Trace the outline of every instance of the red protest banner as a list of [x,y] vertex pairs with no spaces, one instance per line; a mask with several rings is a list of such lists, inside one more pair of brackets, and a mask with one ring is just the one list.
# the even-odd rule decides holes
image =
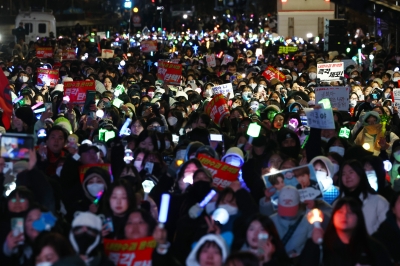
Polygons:
[[142,53],[148,53],[157,51],[157,41],[149,40],[145,40],[140,43]]
[[278,70],[271,66],[266,67],[268,68],[261,74],[269,81],[274,78],[275,78],[282,82],[285,81],[286,78],[285,75]]
[[36,57],[39,58],[52,58],[53,56],[53,48],[51,47],[37,47],[36,50]]
[[88,170],[93,167],[99,167],[103,169],[108,171],[110,174],[111,176],[111,164],[104,163],[101,163],[97,164],[89,164],[81,166],[80,165],[79,171],[81,184],[83,182],[84,176],[87,171]]
[[208,169],[212,173],[213,179],[213,185],[221,190],[229,186],[232,182],[237,181],[240,169],[239,167],[236,167],[220,161],[208,156],[200,153],[197,157],[204,167]]
[[63,50],[62,53],[62,60],[74,60],[78,59],[76,57],[76,53],[74,49],[66,49],[68,50]]
[[117,266],[144,266],[151,265],[151,259],[152,253],[157,244],[153,237],[144,238],[133,240],[122,240],[104,239],[104,248],[106,256]]
[[216,124],[220,124],[220,122],[225,116],[230,114],[228,105],[223,95],[222,94],[218,94],[206,105],[205,109],[205,113],[211,117],[211,118]]
[[95,82],[93,81],[71,81],[69,82],[64,82],[64,95],[65,95],[69,96],[70,100],[71,103],[78,104],[84,104],[86,99],[86,91],[91,90],[95,91]]
[[182,73],[182,66],[181,64],[177,64],[171,63],[164,61],[158,61],[158,71],[157,75],[158,79],[163,80],[167,83],[170,84],[176,85],[180,85],[180,80]]
[[59,70],[46,69],[42,68],[38,68],[37,71],[38,75],[37,76],[37,84],[40,86],[46,85],[52,87],[56,87],[54,86],[58,83],[59,77]]

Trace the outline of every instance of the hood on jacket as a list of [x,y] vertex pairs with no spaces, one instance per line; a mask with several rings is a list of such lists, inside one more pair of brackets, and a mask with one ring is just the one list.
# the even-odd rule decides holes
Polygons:
[[370,111],[365,113],[362,119],[363,125],[368,125],[366,121],[370,116],[374,116],[377,120],[376,124],[379,124],[381,120],[379,113],[378,113],[374,111]]
[[94,197],[88,192],[87,188],[87,184],[90,179],[93,178],[94,175],[101,177],[104,181],[105,186],[104,187],[105,191],[110,185],[111,181],[111,177],[109,173],[104,169],[99,167],[93,167],[89,169],[88,169],[85,174],[82,183],[82,187],[85,193],[85,196],[92,201],[96,199],[96,197]]
[[334,167],[331,161],[327,157],[323,156],[318,156],[314,158],[309,163],[313,165],[316,161],[320,160],[324,163],[326,168],[327,168],[328,174],[332,179],[334,175]]
[[219,235],[212,234],[208,234],[208,235],[203,236],[197,243],[192,250],[186,260],[186,265],[195,266],[200,266],[200,264],[196,257],[197,254],[200,248],[208,241],[216,243],[220,248],[222,252],[222,261],[223,263],[226,259],[228,255],[228,249],[224,239]]

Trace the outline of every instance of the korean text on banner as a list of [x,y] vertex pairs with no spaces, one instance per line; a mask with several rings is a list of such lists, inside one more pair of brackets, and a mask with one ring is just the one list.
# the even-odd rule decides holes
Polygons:
[[58,83],[59,77],[59,70],[46,69],[42,68],[38,68],[37,71],[38,75],[37,76],[37,83],[39,86],[43,86],[46,84],[47,86],[54,87]]
[[101,57],[104,58],[113,58],[114,54],[114,50],[108,49],[102,49]]
[[325,98],[329,99],[333,108],[337,108],[338,110],[347,111],[349,108],[349,87],[316,87],[315,90],[315,102],[319,102],[321,100]]
[[104,239],[104,248],[106,256],[117,266],[138,266],[151,265],[152,252],[155,248],[157,244],[153,237],[147,237],[134,240],[124,240]]
[[205,109],[205,113],[210,116],[210,117],[214,122],[215,123],[220,125],[220,122],[225,116],[230,114],[229,109],[224,96],[222,94],[218,94],[206,105]]
[[157,51],[157,41],[149,40],[145,40],[140,43],[142,53],[148,53]]
[[74,60],[78,59],[76,57],[76,53],[74,49],[67,49],[62,51],[62,60]]
[[206,168],[212,173],[214,186],[221,190],[229,186],[232,182],[237,181],[240,169],[239,167],[236,167],[220,161],[208,156],[203,154],[199,154],[198,157],[199,160],[205,168]]
[[234,95],[233,88],[231,83],[227,83],[218,86],[212,87],[212,89],[213,95],[218,94],[223,94],[226,98],[229,92],[232,98]]
[[394,106],[399,107],[400,107],[400,89],[396,88],[397,89],[393,89],[394,105]]
[[52,58],[53,56],[53,48],[51,47],[37,47],[36,50],[36,57],[39,58],[43,59],[46,58]]
[[86,91],[91,90],[95,91],[95,82],[93,81],[72,81],[68,82],[64,82],[64,95],[69,96],[70,100],[71,103],[76,104],[84,104],[86,99]]
[[182,73],[182,66],[181,64],[177,64],[171,63],[164,61],[158,61],[158,70],[157,75],[158,79],[163,80],[168,84],[179,85],[180,85],[180,81]]
[[88,164],[80,167],[79,170],[81,184],[83,181],[85,173],[91,168],[94,167],[99,167],[109,172],[111,176],[111,164],[104,163],[100,163],[98,164]]
[[233,61],[233,57],[229,55],[224,55],[223,60],[221,64],[222,65],[227,65],[228,63]]
[[206,55],[207,66],[210,67],[216,67],[216,63],[215,54],[211,54],[213,55]]
[[317,76],[321,81],[338,80],[341,78],[339,77],[344,77],[344,63],[342,62],[336,62],[334,63],[329,63],[317,64]]
[[282,82],[286,80],[286,78],[284,74],[278,70],[271,66],[266,67],[268,68],[261,74],[269,81],[275,78]]
[[335,129],[335,127],[333,113],[332,109],[321,109],[303,108],[306,113],[307,118],[308,122],[308,126],[312,128],[327,129]]

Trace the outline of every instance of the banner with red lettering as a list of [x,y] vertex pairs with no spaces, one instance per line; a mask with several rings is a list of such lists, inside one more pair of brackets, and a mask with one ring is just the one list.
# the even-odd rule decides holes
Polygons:
[[286,80],[286,78],[284,74],[278,70],[276,69],[272,66],[268,66],[267,69],[261,74],[269,81],[275,78],[282,82]]
[[152,253],[155,248],[157,244],[153,237],[144,238],[133,240],[122,240],[104,239],[104,248],[106,256],[117,266],[151,266]]
[[162,80],[168,84],[179,85],[180,85],[181,78],[182,72],[182,65],[180,64],[169,63],[169,62],[159,60],[158,63],[158,71],[157,75],[158,79]]
[[148,53],[157,51],[157,41],[155,40],[145,40],[140,43],[142,53]]
[[94,167],[98,167],[103,169],[109,172],[110,176],[112,174],[111,169],[111,164],[104,163],[101,163],[97,164],[88,164],[81,166],[80,165],[79,171],[81,184],[83,182],[84,176],[87,171],[91,168]]
[[36,50],[36,57],[39,58],[43,59],[44,58],[52,58],[53,56],[53,48],[51,47],[37,47]]
[[42,68],[38,68],[37,71],[38,75],[37,76],[37,85],[42,86],[46,85],[45,84],[50,87],[55,87],[56,84],[58,84],[59,76],[59,70],[46,69]]
[[91,90],[95,91],[95,82],[93,81],[72,81],[68,82],[64,82],[64,95],[69,96],[70,100],[71,103],[78,104],[84,104],[86,99],[86,91]]
[[62,60],[74,60],[78,59],[76,57],[76,51],[73,49],[67,49],[62,51]]
[[211,173],[213,177],[213,185],[221,190],[229,186],[233,182],[238,180],[238,176],[239,174],[240,168],[225,163],[203,154],[199,154],[197,157],[204,167],[208,169]]
[[211,117],[211,118],[216,124],[220,124],[221,121],[225,116],[230,114],[229,109],[229,108],[225,99],[224,95],[220,94],[218,94],[214,96],[214,98],[206,105],[205,109],[205,113]]
[[114,56],[114,50],[108,49],[102,49],[101,58],[113,58]]

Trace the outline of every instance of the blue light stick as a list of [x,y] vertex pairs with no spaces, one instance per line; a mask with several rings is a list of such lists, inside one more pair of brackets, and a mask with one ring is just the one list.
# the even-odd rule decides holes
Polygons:
[[167,221],[169,206],[170,199],[170,195],[168,194],[162,194],[162,196],[160,210],[158,219],[160,224],[158,225],[162,228],[163,228],[166,221]]

